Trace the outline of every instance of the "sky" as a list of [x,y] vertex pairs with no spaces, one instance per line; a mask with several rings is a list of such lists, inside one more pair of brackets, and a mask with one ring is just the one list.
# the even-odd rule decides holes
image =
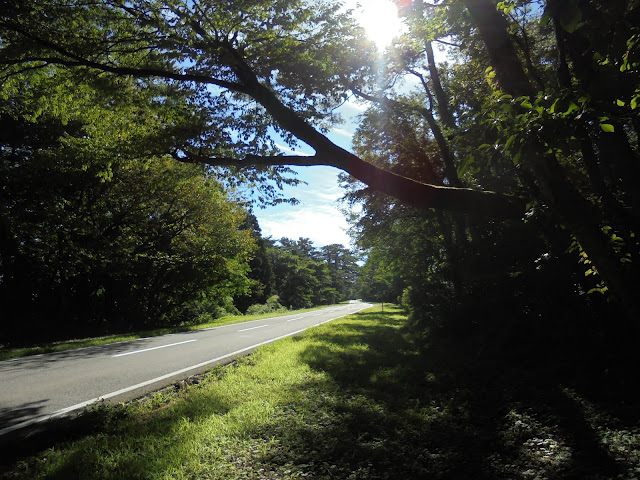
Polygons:
[[[339,170],[331,166],[295,167],[299,179],[306,181],[307,185],[285,188],[284,195],[297,198],[300,203],[294,206],[286,204],[254,210],[264,237],[270,236],[274,239],[285,237],[296,239],[302,237],[311,239],[317,247],[336,243],[349,246],[351,241],[347,233],[348,223],[341,209],[348,207],[338,201],[344,194],[338,183]],[[379,49],[383,49],[403,27],[397,16],[397,9],[390,0],[346,0],[347,8],[353,8],[355,16],[367,33],[376,43]],[[367,107],[361,103],[349,101],[337,110],[345,120],[344,124],[335,126],[328,135],[329,139],[346,150],[351,150],[351,139],[355,130],[355,117]],[[313,150],[309,148],[296,149],[296,154],[307,153],[312,154]],[[284,143],[280,145],[283,154],[292,153]]]

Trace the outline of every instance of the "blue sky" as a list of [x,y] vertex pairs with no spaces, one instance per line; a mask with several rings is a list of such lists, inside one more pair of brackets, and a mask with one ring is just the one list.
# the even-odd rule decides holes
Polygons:
[[[298,172],[297,178],[304,180],[308,184],[285,188],[284,194],[289,197],[294,197],[301,202],[297,205],[284,204],[264,209],[255,209],[254,213],[258,219],[263,236],[270,236],[275,239],[286,237],[297,239],[301,237],[309,238],[318,246],[337,243],[349,246],[350,240],[347,234],[348,224],[341,209],[347,206],[339,202],[345,191],[339,187],[337,176],[341,171],[333,167],[316,166],[312,167],[295,167],[294,171]],[[355,117],[365,109],[364,105],[350,101],[337,110],[345,119],[345,123],[334,128],[328,135],[333,142],[346,149],[351,150],[351,139],[355,130]],[[303,144],[293,153],[282,141],[279,145],[284,154],[313,154],[313,150]]]
[[[345,217],[340,209],[347,206],[338,202],[345,192],[339,187],[337,178],[340,170],[330,167],[295,167],[299,179],[306,181],[307,185],[284,189],[284,195],[297,198],[300,203],[294,206],[285,204],[264,209],[255,209],[254,213],[258,219],[263,236],[270,236],[275,239],[285,237],[296,239],[303,237],[311,239],[317,247],[334,243],[349,245],[351,240],[347,234],[348,225]],[[395,8],[390,0],[346,0],[346,6],[353,9],[358,20],[381,49],[402,28],[395,14]],[[365,110],[366,106],[351,100],[343,105],[337,112],[346,120],[343,124],[335,126],[328,135],[333,142],[347,150],[351,150],[351,141],[356,125],[356,116]],[[313,154],[313,150],[301,144],[301,148],[297,148],[295,154],[306,153]],[[292,153],[286,145],[280,142],[283,153]]]

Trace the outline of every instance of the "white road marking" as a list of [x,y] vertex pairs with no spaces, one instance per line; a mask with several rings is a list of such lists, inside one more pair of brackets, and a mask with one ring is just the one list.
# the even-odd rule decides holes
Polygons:
[[253,327],[252,327],[244,329],[238,330],[238,332],[242,332],[256,329],[263,328],[269,326],[268,324],[267,324],[259,326]]
[[[304,328],[276,338],[264,341],[222,356],[194,365],[157,377],[138,384],[85,401],[60,410],[13,425],[0,430],[0,436],[13,431],[69,413],[86,407],[99,401],[104,401],[117,396],[167,379],[187,372],[191,370],[203,367],[226,359],[287,337],[295,335],[303,332],[308,329]],[[353,314],[371,306],[369,304],[350,313]],[[321,322],[323,324],[341,317],[340,316]]]
[[71,406],[40,417],[33,418],[0,430],[0,436],[13,431],[56,417],[81,409],[99,401],[103,401],[117,396],[167,379],[187,372],[191,370],[203,367],[246,352],[256,348],[260,346],[268,344],[284,338],[304,332],[307,329],[301,329],[273,339],[267,340],[216,358],[172,372],[116,391]]
[[295,321],[297,320],[304,319],[304,317],[300,316],[302,317],[298,317],[292,318],[287,320],[287,322]]
[[119,357],[134,354],[150,351],[154,350],[173,346],[188,343],[197,341],[197,339],[194,339],[190,340],[174,343],[161,346],[153,347],[145,349],[129,352],[128,352],[112,355],[112,357]]

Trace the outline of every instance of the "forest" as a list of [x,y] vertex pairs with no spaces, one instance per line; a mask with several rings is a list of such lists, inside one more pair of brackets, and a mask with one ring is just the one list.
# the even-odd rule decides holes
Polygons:
[[[258,314],[313,307],[358,298],[383,305],[272,346],[224,372],[217,370],[200,386],[174,388],[128,410],[106,410],[106,433],[83,439],[68,453],[47,452],[56,479],[95,475],[97,465],[114,478],[225,478],[210,460],[217,454],[230,471],[258,478],[259,461],[275,469],[273,478],[355,478],[500,478],[635,479],[640,471],[638,343],[640,332],[640,0],[395,0],[404,28],[383,52],[376,47],[345,2],[322,0],[2,0],[0,16],[0,348],[93,335],[195,325],[227,315]],[[263,237],[255,209],[297,201],[282,192],[301,183],[294,169],[318,165],[338,168],[353,245],[316,246],[308,239]],[[331,141],[331,130],[355,122],[350,150]],[[223,435],[205,423],[232,419],[242,433]],[[359,106],[357,119],[340,118],[344,105]],[[20,463],[21,472],[47,462]]]
[[[576,357],[590,364],[589,372],[615,380],[632,374],[639,329],[639,194],[640,6],[638,0],[396,0],[406,29],[385,52],[378,52],[348,10],[334,1],[178,0],[5,0],[0,16],[0,300],[3,306],[2,342],[19,341],[25,329],[41,328],[43,335],[76,334],[180,324],[205,314],[285,307],[302,308],[359,296],[367,300],[399,302],[409,313],[413,335],[427,343],[438,337],[444,350],[459,353],[464,363],[485,360],[575,368]],[[341,170],[346,204],[361,207],[351,214],[351,234],[364,259],[360,269],[355,253],[337,244],[318,250],[306,239],[264,239],[242,192],[249,190],[262,206],[296,201],[282,196],[280,186],[298,184],[290,166],[330,165]],[[337,146],[326,135],[341,119],[334,111],[348,101],[368,106],[359,119],[351,152]],[[305,143],[315,155],[283,155],[275,145],[276,134],[294,149]],[[447,48],[449,61],[436,63],[434,49]]]

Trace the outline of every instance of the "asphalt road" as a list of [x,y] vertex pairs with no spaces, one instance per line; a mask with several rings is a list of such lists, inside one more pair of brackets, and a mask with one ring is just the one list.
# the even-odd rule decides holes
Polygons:
[[299,333],[306,329],[367,308],[370,304],[353,302],[304,313],[281,316],[201,330],[71,350],[63,352],[11,359],[0,362],[0,436],[49,419],[75,413],[97,401],[121,401],[137,397],[215,365],[247,353],[257,347],[281,338]]

